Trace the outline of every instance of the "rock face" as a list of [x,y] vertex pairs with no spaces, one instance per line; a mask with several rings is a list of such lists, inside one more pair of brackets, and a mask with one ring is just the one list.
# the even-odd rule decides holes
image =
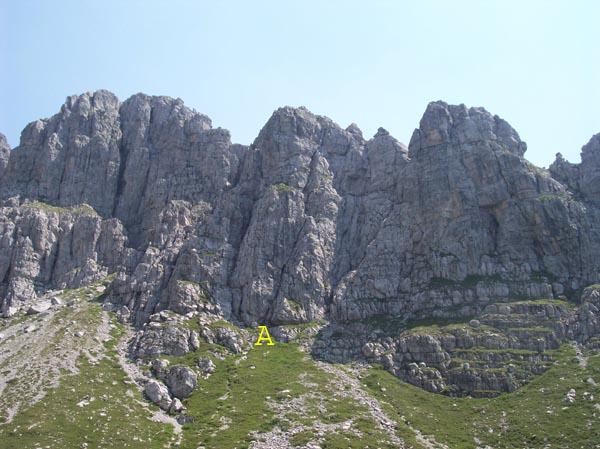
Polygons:
[[2,178],[6,166],[7,166],[10,155],[10,147],[4,135],[0,133],[0,179]]
[[[583,204],[573,200],[566,188],[542,170],[532,166],[522,158],[526,146],[505,122],[481,109],[447,105],[439,102],[430,104],[409,145],[410,160],[396,170],[398,180],[388,198],[389,204],[378,232],[370,242],[359,264],[342,279],[333,295],[333,311],[342,319],[357,319],[379,314],[430,314],[453,308],[476,309],[490,299],[514,297],[546,297],[554,295],[549,283],[556,280],[564,290],[577,289],[597,276],[598,261],[594,258],[598,250],[594,216]],[[591,239],[584,250],[579,241],[581,234],[573,229],[579,229]],[[570,230],[568,223],[577,223]],[[582,264],[575,259],[583,256]],[[379,174],[378,178],[390,179]]]
[[[520,298],[575,298],[583,287],[600,281],[600,136],[594,136],[582,151],[582,164],[571,164],[559,158],[547,172],[524,160],[525,144],[507,122],[482,109],[431,102],[406,148],[382,128],[367,141],[354,123],[346,129],[303,108],[286,107],[276,110],[250,147],[232,144],[227,130],[213,128],[209,118],[184,106],[182,100],[138,94],[121,103],[112,93],[102,91],[69,97],[57,115],[27,125],[18,147],[9,152],[1,143],[0,167],[7,165],[0,179],[0,303],[3,314],[50,288],[73,287],[115,273],[105,299],[139,327],[163,309],[181,314],[216,313],[228,320],[246,323],[293,324],[325,319],[340,323],[383,316],[409,319],[481,315],[488,303]],[[192,332],[158,324],[146,327],[136,349],[140,355],[180,354],[195,346]],[[224,327],[205,337],[226,341],[234,350],[241,345]]]
[[492,396],[504,391],[509,392],[515,390],[536,375],[545,371],[553,361],[547,350],[556,349],[565,341],[577,341],[581,343],[594,343],[600,312],[596,305],[599,295],[589,288],[582,298],[582,305],[578,308],[564,300],[528,300],[489,304],[476,319],[443,325],[416,325],[405,322],[392,322],[386,319],[359,321],[349,324],[332,324],[324,329],[312,348],[313,355],[331,362],[344,362],[361,359],[382,364],[387,370],[413,384],[429,391],[454,395]]
[[0,278],[4,279],[0,285],[0,312],[6,315],[12,305],[16,306],[34,298],[40,293],[46,290],[77,287],[99,279],[127,264],[134,252],[126,246],[126,238],[122,224],[117,219],[103,219],[87,206],[68,208],[60,208],[37,202],[22,202],[11,198],[0,210]]
[[588,201],[597,204],[600,192],[600,134],[595,134],[587,144],[583,146],[581,154],[581,164],[572,164],[564,160],[560,152],[556,156],[556,160],[549,168],[552,175],[566,185],[573,192],[583,197]]
[[111,213],[118,180],[120,155],[118,141],[121,137],[118,112],[119,102],[115,96],[105,91],[100,91],[95,94],[69,97],[61,109],[60,113],[47,120],[39,120],[30,124],[23,130],[18,151],[11,155],[2,187],[5,192],[35,199],[58,206],[70,206],[86,202],[105,216]]

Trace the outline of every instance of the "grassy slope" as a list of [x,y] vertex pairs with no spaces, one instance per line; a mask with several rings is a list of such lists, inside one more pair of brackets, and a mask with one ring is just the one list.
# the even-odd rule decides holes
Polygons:
[[[170,361],[194,366],[200,356],[210,356],[218,368],[214,375],[200,381],[199,388],[184,402],[194,420],[184,426],[181,447],[195,449],[200,446],[210,449],[245,448],[253,440],[263,438],[260,433],[279,428],[292,432],[291,442],[298,446],[317,441],[323,449],[370,448],[391,448],[384,433],[376,428],[365,406],[344,394],[344,388],[339,386],[294,344],[277,343],[274,347],[254,347],[246,357],[234,356],[219,346],[202,344],[199,351]],[[582,368],[574,359],[574,350],[566,345],[554,353],[556,362],[549,370],[518,391],[491,399],[452,398],[429,393],[400,381],[382,369],[368,369],[361,380],[365,388],[384,405],[389,415],[400,424],[396,432],[407,442],[407,447],[422,448],[415,437],[414,428],[453,449],[465,449],[488,445],[494,448],[595,448],[600,443],[600,410],[594,407],[600,400],[600,389],[586,382],[589,376],[600,383],[600,355],[590,356],[587,368]],[[80,447],[85,442],[88,448],[167,448],[173,437],[171,426],[150,421],[151,411],[139,404],[140,395],[128,381],[115,359],[114,346],[123,328],[116,326],[112,332],[112,340],[105,343],[107,357],[94,365],[82,356],[78,375],[64,375],[59,387],[49,392],[43,400],[21,411],[10,424],[0,426],[0,449],[47,447],[54,448]],[[91,303],[88,316],[76,317],[90,326],[98,325],[99,305]],[[314,424],[339,425],[353,419],[351,427],[325,430],[320,433]],[[578,393],[574,404],[566,404],[563,397],[571,387]],[[286,406],[299,398],[305,400],[302,412]],[[83,407],[76,406],[86,395],[95,399]],[[583,399],[584,391],[594,394],[594,400]]]
[[[49,390],[45,397],[34,405],[21,410],[9,424],[0,425],[0,449],[22,449],[42,447],[53,448],[137,448],[141,449],[162,448],[172,437],[172,426],[150,421],[151,411],[137,402],[139,394],[129,382],[116,359],[115,344],[122,332],[122,327],[113,322],[115,326],[111,332],[112,339],[104,343],[106,350],[105,357],[96,362],[90,362],[87,357],[81,356],[78,364],[79,372],[75,374],[65,374],[57,388]],[[59,312],[60,316],[76,319],[79,324],[83,324],[92,332],[99,323],[101,310],[99,303],[89,303],[82,311],[72,312],[66,308]],[[66,297],[75,298],[87,290],[79,289],[66,292]],[[90,403],[81,407],[76,404],[87,398]]]
[[[58,388],[50,391],[43,400],[17,415],[11,424],[0,427],[0,447],[4,449],[18,449],[39,447],[64,448],[75,448],[86,442],[89,448],[160,448],[171,439],[171,427],[151,421],[149,412],[127,395],[127,390],[132,388],[124,383],[125,377],[115,360],[102,360],[96,366],[82,360],[79,375],[65,376]],[[76,404],[88,396],[95,399],[81,408]]]
[[[600,402],[600,388],[585,382],[590,377],[600,382],[600,355],[590,356],[587,368],[582,368],[573,358],[576,352],[567,345],[555,352],[556,362],[552,368],[515,392],[490,399],[453,398],[429,393],[400,381],[381,369],[371,369],[364,382],[373,394],[387,404],[387,409],[401,423],[407,423],[420,430],[426,435],[434,435],[438,442],[447,444],[452,449],[475,448],[477,438],[481,446],[489,445],[494,448],[540,448],[544,447],[561,448],[596,448],[600,442],[600,409],[595,408],[595,404]],[[578,394],[574,404],[568,404],[564,401],[565,395],[570,388],[574,388]],[[595,400],[584,400],[583,392],[593,393]],[[410,435],[410,431],[402,426],[398,431],[403,435]]]
[[[298,444],[319,440],[312,426],[317,421],[327,424],[337,424],[353,418],[356,426],[365,430],[361,439],[350,432],[326,432],[321,439],[323,448],[338,449],[352,447],[388,448],[387,437],[375,427],[365,407],[350,398],[338,396],[329,386],[330,378],[293,344],[278,343],[272,347],[264,346],[253,348],[245,359],[230,356],[222,360],[212,357],[218,369],[210,378],[201,381],[198,390],[184,402],[195,421],[184,426],[184,437],[183,448],[195,448],[201,445],[209,449],[246,448],[255,437],[252,432],[265,432],[277,427],[284,429],[297,428],[293,440]],[[292,410],[276,413],[278,405],[303,396],[306,401],[306,410],[300,414]],[[195,359],[188,356],[175,361],[192,364]]]

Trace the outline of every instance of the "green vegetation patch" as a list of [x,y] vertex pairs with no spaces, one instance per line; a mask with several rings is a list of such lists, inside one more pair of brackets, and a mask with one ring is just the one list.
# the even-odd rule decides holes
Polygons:
[[75,215],[80,215],[97,217],[99,216],[95,210],[89,205],[85,203],[79,205],[67,207],[61,207],[48,204],[43,202],[38,201],[35,201],[24,204],[23,207],[26,208],[40,210],[50,213],[62,214],[69,213]]
[[293,187],[292,187],[285,183],[278,183],[273,185],[274,189],[278,192],[290,192],[294,191]]
[[[44,398],[32,406],[22,409],[11,422],[0,426],[0,449],[21,449],[45,447],[54,448],[137,448],[141,449],[164,448],[173,438],[172,426],[150,420],[155,407],[145,407],[138,402],[140,395],[118,363],[114,347],[123,334],[123,327],[114,320],[111,339],[104,343],[107,355],[94,362],[83,356],[78,360],[78,374],[62,374],[59,387],[49,390]],[[74,315],[69,317],[91,329],[98,324],[100,306],[92,303],[87,317]]]
[[[524,305],[550,305],[568,308],[571,309],[575,307],[574,303],[568,301],[557,299],[536,299],[532,300],[520,300],[505,304]],[[501,302],[496,304],[502,304]]]
[[290,440],[290,444],[295,447],[303,446],[317,438],[315,432],[311,430],[305,430],[296,433],[291,436]]
[[487,325],[481,324],[476,328],[475,328],[464,322],[452,322],[449,324],[443,324],[448,321],[440,321],[440,323],[432,322],[428,320],[421,321],[413,322],[411,326],[406,330],[406,335],[435,335],[448,334],[454,331],[465,331],[474,334],[478,334],[499,333],[498,329]]
[[299,300],[291,298],[285,298],[284,300],[287,304],[290,309],[295,312],[301,312],[303,309],[302,303]]
[[221,328],[228,329],[234,331],[237,333],[239,333],[243,331],[237,326],[230,322],[229,321],[220,319],[209,324],[208,327],[212,329],[216,329]]
[[265,346],[251,350],[245,360],[232,356],[222,360],[215,360],[217,371],[206,380],[201,380],[198,389],[184,402],[195,422],[184,425],[185,447],[196,448],[199,444],[209,448],[221,449],[246,447],[253,439],[251,431],[269,431],[278,423],[273,411],[268,405],[268,398],[274,398],[284,390],[288,390],[287,394],[294,397],[307,391],[299,381],[300,374],[311,370],[311,365],[304,360],[304,356],[297,348],[281,343],[270,348]]
[[567,192],[558,192],[556,193],[550,193],[540,194],[537,199],[541,202],[549,202],[557,200],[567,200],[570,198]]
[[[198,389],[184,402],[192,421],[184,425],[184,437],[181,447],[194,449],[200,446],[210,449],[222,449],[245,448],[263,432],[268,432],[276,427],[287,430],[301,426],[305,427],[291,436],[291,443],[300,446],[312,440],[314,433],[313,424],[318,421],[327,424],[335,424],[361,418],[368,421],[369,434],[365,433],[366,441],[354,435],[353,445],[362,442],[362,447],[388,447],[374,444],[378,441],[386,442],[387,436],[376,427],[368,415],[366,407],[332,389],[330,376],[323,371],[294,344],[278,343],[273,347],[262,346],[254,348],[244,357],[229,355],[223,358],[213,358],[217,370],[207,379],[200,379]],[[192,366],[196,363],[196,356],[170,359],[172,363],[185,363]],[[285,407],[291,401],[301,401],[301,410]],[[364,441],[371,442],[364,446]]]
[[41,447],[80,447],[84,443],[93,448],[160,448],[171,439],[172,433],[171,427],[150,420],[151,413],[126,394],[129,389],[135,396],[140,394],[126,383],[126,376],[115,360],[103,359],[94,365],[83,359],[79,365],[80,374],[64,376],[58,388],[49,391],[45,398],[33,406],[20,412],[11,423],[0,427],[0,447],[4,449],[17,449]]
[[[583,399],[584,391],[599,398],[600,388],[585,382],[589,377],[600,380],[600,355],[590,356],[588,366],[584,368],[572,360],[576,351],[570,346],[566,345],[552,353],[556,361],[550,369],[513,393],[506,393],[494,398],[456,398],[430,393],[401,381],[382,369],[373,368],[363,381],[374,396],[380,399],[391,416],[401,424],[398,430],[399,435],[408,438],[415,433],[408,426],[418,429],[425,435],[432,435],[436,441],[454,449],[472,449],[488,445],[497,449],[526,448],[593,448],[600,439],[600,414],[595,407],[598,400]],[[565,403],[565,394],[573,387],[577,393],[576,401],[572,404]],[[412,447],[422,447],[416,441]]]

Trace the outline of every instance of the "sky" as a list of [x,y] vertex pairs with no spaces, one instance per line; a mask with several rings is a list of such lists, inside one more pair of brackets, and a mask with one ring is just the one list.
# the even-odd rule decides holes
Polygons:
[[428,103],[436,100],[482,107],[508,121],[528,144],[526,158],[538,165],[547,167],[559,151],[571,162],[578,162],[581,146],[600,130],[600,25],[600,2],[593,0],[546,1],[524,0],[316,1],[101,0],[0,0],[0,130],[15,148],[21,131],[28,122],[57,113],[68,95],[108,88],[122,100],[138,92],[181,98],[190,107],[211,117],[214,125],[229,129],[234,142],[250,144],[274,110],[283,105],[305,106],[316,114],[326,115],[343,127],[355,121],[368,138],[381,126],[402,142],[408,143]]

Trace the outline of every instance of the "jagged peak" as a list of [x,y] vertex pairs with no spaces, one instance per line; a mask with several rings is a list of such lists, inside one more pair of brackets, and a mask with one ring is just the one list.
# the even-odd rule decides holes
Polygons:
[[277,133],[303,138],[317,135],[321,129],[328,128],[354,135],[347,130],[343,130],[338,124],[328,117],[315,114],[303,106],[298,107],[284,106],[275,110],[261,130],[255,142],[255,144],[267,136]]
[[391,143],[393,146],[398,147],[399,150],[404,153],[408,153],[408,149],[406,145],[399,141],[393,136],[383,127],[379,127],[377,131],[371,139],[366,143],[371,147],[374,143],[378,144],[382,143],[387,144]]
[[344,131],[348,132],[360,140],[364,139],[362,131],[356,123],[352,122]]
[[375,138],[384,136],[388,136],[390,135],[388,131],[382,127],[379,127],[375,135],[374,136]]
[[67,97],[61,109],[62,114],[68,111],[84,112],[93,109],[118,109],[120,102],[117,96],[108,90],[101,89],[93,92],[89,91],[78,95],[72,95]]
[[526,150],[526,143],[521,140],[517,132],[504,120],[498,116],[490,114],[484,107],[468,107],[463,104],[455,105],[450,105],[444,101],[438,100],[429,103],[419,123],[419,128],[414,132],[409,145],[411,152],[416,154],[421,149],[449,143],[460,145],[462,144],[488,140],[501,142],[510,152],[522,157]]
[[59,114],[52,117],[59,120],[64,116],[73,113],[88,116],[92,111],[99,110],[110,111],[115,114],[124,115],[131,114],[135,115],[146,108],[152,112],[153,119],[160,123],[168,121],[174,115],[178,115],[183,121],[192,123],[195,130],[207,130],[212,128],[212,121],[207,115],[200,113],[194,109],[186,106],[182,99],[163,95],[150,95],[140,92],[129,97],[122,103],[115,94],[105,89],[100,89],[92,92],[87,92],[77,95],[72,95],[66,98]]
[[572,163],[566,159],[565,158],[560,151],[555,154],[555,160],[549,165],[549,169],[552,173],[552,171],[557,169],[557,167],[562,167],[567,166],[576,167],[579,165],[575,163]]
[[296,120],[301,120],[322,123],[328,123],[340,127],[328,117],[316,114],[304,106],[293,107],[293,106],[286,105],[276,109],[272,114],[270,118],[267,122],[267,125],[272,120],[283,119],[292,117]]
[[286,116],[296,116],[308,118],[317,118],[317,115],[313,113],[307,108],[304,106],[298,106],[298,107],[287,105],[279,107],[272,113],[271,118],[275,117]]
[[10,149],[6,136],[4,134],[0,133],[0,148],[8,148]]
[[8,160],[10,156],[10,150],[11,152],[10,146],[7,141],[5,136],[0,132],[0,179],[3,176],[4,170],[8,163]]
[[582,147],[581,156],[583,161],[585,156],[586,157],[593,155],[600,155],[600,132],[591,137],[589,141]]
[[164,105],[168,105],[172,107],[176,107],[190,109],[188,110],[193,111],[193,109],[186,106],[184,102],[181,98],[177,97],[173,97],[162,95],[150,95],[140,92],[133,95],[126,99],[123,103],[148,103],[154,106]]
[[199,132],[206,131],[212,128],[212,120],[206,115],[198,112],[194,109],[187,106],[181,98],[175,98],[167,96],[153,96],[142,93],[138,93],[133,95],[123,102],[120,112],[123,120],[127,120],[131,117],[140,117],[140,113],[148,119],[152,116],[152,120],[156,123],[165,123],[174,120],[178,121],[185,125],[189,132]]
[[369,155],[369,158],[372,162],[378,160],[382,161],[384,165],[391,167],[395,165],[398,154],[402,160],[407,161],[410,159],[408,155],[408,148],[396,139],[386,130],[384,128],[380,127],[376,133],[366,144],[366,150]]
[[[590,138],[587,143],[582,146],[580,155],[581,157],[581,162],[596,160],[600,154],[600,133],[597,133]],[[555,155],[555,159],[549,167],[555,167],[567,164],[573,166],[578,166],[581,164],[577,163],[571,162],[565,158],[561,152],[557,152]]]

